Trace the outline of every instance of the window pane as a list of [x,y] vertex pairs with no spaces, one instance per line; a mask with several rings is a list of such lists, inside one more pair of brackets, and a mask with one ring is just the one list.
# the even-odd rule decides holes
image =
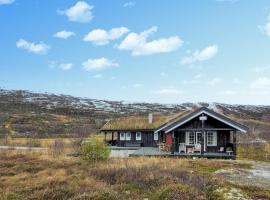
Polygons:
[[189,144],[195,144],[195,133],[193,132],[189,132]]
[[201,144],[202,137],[202,133],[200,132],[195,133],[197,134],[197,144]]
[[154,133],[154,140],[158,140],[158,133],[156,133],[158,132]]
[[214,143],[213,132],[207,132],[207,144],[209,145],[213,145]]
[[141,132],[137,132],[136,135],[136,140],[141,140]]

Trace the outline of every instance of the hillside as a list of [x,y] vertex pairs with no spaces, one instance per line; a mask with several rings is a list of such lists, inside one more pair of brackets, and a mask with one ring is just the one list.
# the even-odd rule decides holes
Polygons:
[[259,137],[268,140],[270,139],[270,106],[234,105],[215,103],[192,103],[174,104],[130,103],[119,101],[114,101],[100,100],[85,98],[80,98],[67,95],[58,95],[46,93],[35,93],[27,91],[9,90],[4,90],[0,89],[0,135],[4,135],[9,134],[17,136],[37,135],[42,137],[59,135],[64,136],[77,136],[84,135],[95,132],[108,120],[112,118],[121,116],[154,113],[175,113],[182,111],[194,109],[203,106],[207,107],[230,117],[249,126],[250,128],[249,138],[255,138]]

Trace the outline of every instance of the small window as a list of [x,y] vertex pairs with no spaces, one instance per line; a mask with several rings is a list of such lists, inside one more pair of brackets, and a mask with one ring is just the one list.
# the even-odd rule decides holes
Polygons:
[[155,132],[154,135],[154,140],[157,141],[158,139],[158,132]]
[[207,131],[207,145],[210,146],[216,146],[217,144],[217,132],[213,131],[209,131],[208,133]]
[[141,132],[136,132],[136,140],[141,140]]
[[131,134],[132,133],[128,132],[126,134],[126,140],[130,141],[131,139]]
[[125,139],[125,133],[121,132],[120,135],[120,141],[124,141]]

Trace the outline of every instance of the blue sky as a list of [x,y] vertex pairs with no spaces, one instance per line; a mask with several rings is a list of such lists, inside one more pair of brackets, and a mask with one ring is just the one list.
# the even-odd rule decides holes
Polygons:
[[0,87],[7,89],[23,89],[39,92],[46,92],[109,100],[121,100],[135,102],[181,103],[186,102],[217,102],[239,104],[269,104],[270,100],[270,0],[251,1],[247,0],[179,0],[162,1],[152,0],[117,0],[113,1],[103,0],[88,0],[84,1],[66,0],[45,1],[39,0],[0,0]]

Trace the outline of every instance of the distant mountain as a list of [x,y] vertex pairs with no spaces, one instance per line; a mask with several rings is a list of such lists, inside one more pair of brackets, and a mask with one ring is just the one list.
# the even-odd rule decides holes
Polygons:
[[249,126],[250,130],[249,137],[256,138],[270,139],[270,106],[238,105],[233,105],[217,103],[193,103],[171,104],[145,103],[130,103],[122,101],[114,101],[100,100],[85,98],[80,98],[67,95],[60,95],[45,93],[35,93],[27,91],[17,90],[6,90],[0,89],[0,135],[4,136],[5,134],[22,135],[52,136],[57,134],[66,136],[73,135],[83,135],[95,132],[108,120],[115,117],[150,113],[176,113],[182,111],[195,109],[199,107],[204,106],[228,116]]

